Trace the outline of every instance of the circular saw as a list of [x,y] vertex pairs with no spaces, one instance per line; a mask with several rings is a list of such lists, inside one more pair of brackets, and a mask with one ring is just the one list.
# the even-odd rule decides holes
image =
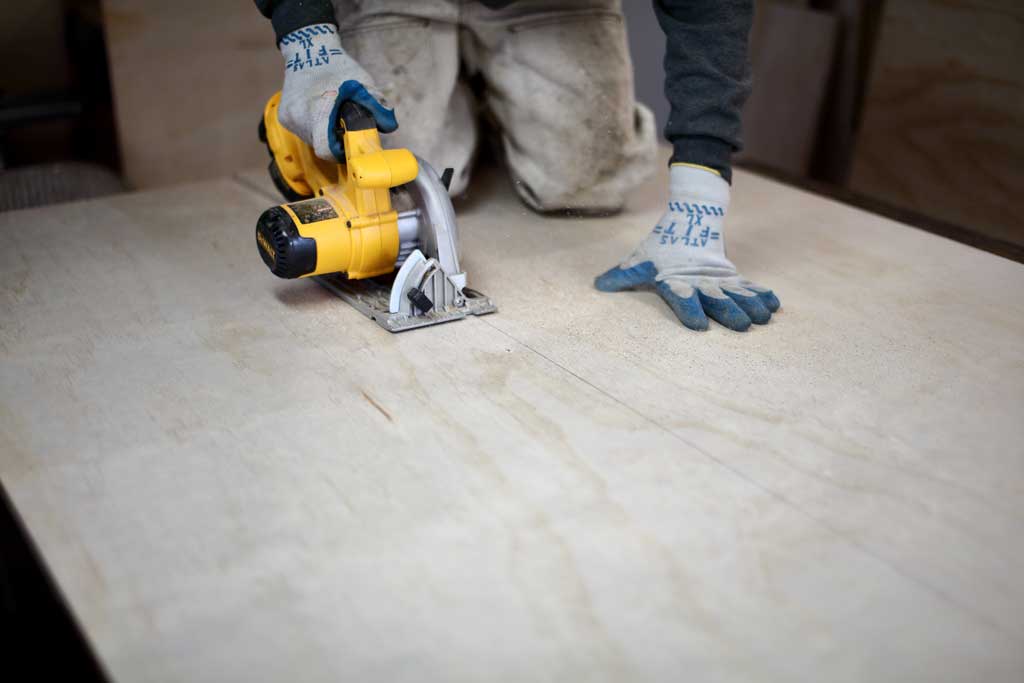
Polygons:
[[255,233],[260,256],[274,274],[283,278],[311,277],[389,331],[396,332],[494,312],[497,308],[489,298],[467,286],[466,273],[460,268],[460,252],[454,211],[448,192],[452,169],[446,169],[441,175],[407,149],[383,149],[373,115],[358,104],[346,101],[340,108],[337,136],[343,140],[344,158],[340,164],[318,159],[312,148],[278,122],[279,92],[266,105],[259,133],[271,156],[269,171],[276,186],[289,202],[266,210],[258,220]]

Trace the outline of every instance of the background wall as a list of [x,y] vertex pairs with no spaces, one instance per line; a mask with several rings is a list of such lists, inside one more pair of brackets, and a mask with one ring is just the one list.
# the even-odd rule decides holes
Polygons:
[[267,98],[281,86],[282,66],[270,24],[249,0],[218,1],[200,0],[103,0],[103,5],[122,157],[127,182],[137,188],[225,175],[266,162],[266,152],[256,139],[257,126]]
[[[855,201],[871,200],[873,208],[905,211],[897,216],[913,223],[918,216],[957,226],[961,232],[984,236],[1005,253],[1024,253],[1024,3],[1018,0],[757,0],[751,41],[754,90],[744,111],[745,149],[736,162]],[[281,66],[269,25],[247,1],[176,0],[39,0],[29,3],[0,3],[0,58],[9,66],[0,77],[0,169],[71,158],[103,163],[135,188],[214,177],[266,163],[265,153],[255,141],[255,124],[268,94],[280,87]],[[651,107],[662,127],[669,113],[663,90],[664,39],[648,0],[624,0],[639,98]],[[34,102],[56,97],[65,112],[12,126],[10,112],[26,97]]]
[[853,190],[1004,240],[1024,245],[1024,3],[1019,0],[950,0],[940,3],[923,0],[890,0],[886,6],[849,183]]
[[659,26],[650,3],[646,0],[628,0],[622,4],[626,18],[631,52],[634,65],[634,74],[637,99],[647,105],[654,111],[660,132],[668,119],[669,107],[664,95],[664,76],[663,61],[665,46],[664,35]]
[[62,201],[67,201],[123,191],[124,184],[119,174],[119,161],[99,0],[34,0],[30,2],[0,2],[0,78],[0,211]]
[[[58,0],[51,0],[33,3],[0,2],[0,60],[5,65],[0,83],[0,93],[5,101],[21,104],[28,98],[41,94],[51,99],[56,93],[67,93],[71,85],[71,72],[68,53],[65,48],[63,7]],[[15,135],[1,128],[3,157],[8,164],[34,158],[57,159],[71,148],[72,126],[68,119],[47,118],[33,125],[20,128]]]

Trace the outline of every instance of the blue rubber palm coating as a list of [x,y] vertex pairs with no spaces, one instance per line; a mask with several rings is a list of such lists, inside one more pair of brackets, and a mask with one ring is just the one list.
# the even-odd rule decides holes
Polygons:
[[682,297],[675,293],[666,282],[662,281],[657,284],[656,288],[659,294],[671,308],[683,325],[692,330],[699,331],[708,330],[709,322],[696,289],[693,295],[687,298]]
[[735,331],[745,331],[751,326],[751,319],[732,299],[727,297],[722,299],[711,297],[697,290],[698,296],[708,317],[712,318],[724,326]]
[[780,301],[770,289],[766,291],[757,293],[759,297],[769,312],[774,313],[780,308]]
[[[330,122],[337,122],[341,106],[345,101],[352,101],[370,111],[377,123],[378,130],[383,133],[391,133],[398,129],[398,125],[394,110],[386,108],[377,101],[360,82],[352,80],[346,80],[340,87],[330,115]],[[344,161],[344,144],[337,136],[336,127],[333,123],[328,130],[328,144],[333,155],[340,161]]]
[[769,322],[771,314],[761,299],[755,294],[748,296],[743,295],[732,291],[724,290],[725,294],[732,299],[754,324],[765,324]]
[[657,273],[653,263],[646,261],[630,268],[613,267],[595,279],[595,286],[598,290],[606,292],[616,292],[642,285],[653,284]]

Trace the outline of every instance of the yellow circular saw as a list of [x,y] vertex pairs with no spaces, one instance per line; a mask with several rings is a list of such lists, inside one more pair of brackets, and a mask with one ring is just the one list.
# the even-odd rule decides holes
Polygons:
[[257,221],[256,238],[259,253],[272,272],[282,278],[312,277],[389,331],[396,332],[496,311],[492,300],[466,286],[466,275],[461,268],[455,215],[448,193],[451,168],[440,177],[429,164],[405,149],[383,149],[373,114],[354,102],[343,102],[337,124],[344,148],[344,161],[335,164],[318,158],[311,147],[281,125],[278,120],[279,92],[268,101],[260,127],[260,138],[266,144],[272,158],[269,169],[272,180],[289,202],[266,210]]

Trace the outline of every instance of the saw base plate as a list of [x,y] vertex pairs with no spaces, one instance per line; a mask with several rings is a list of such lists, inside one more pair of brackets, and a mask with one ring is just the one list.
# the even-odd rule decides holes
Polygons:
[[413,315],[389,312],[389,303],[394,275],[358,280],[350,280],[337,274],[320,276],[314,278],[318,283],[351,305],[383,328],[393,333],[462,319],[470,315],[480,316],[495,312],[497,308],[491,299],[481,293],[466,287],[462,291],[464,297],[461,305],[432,310],[425,314]]

